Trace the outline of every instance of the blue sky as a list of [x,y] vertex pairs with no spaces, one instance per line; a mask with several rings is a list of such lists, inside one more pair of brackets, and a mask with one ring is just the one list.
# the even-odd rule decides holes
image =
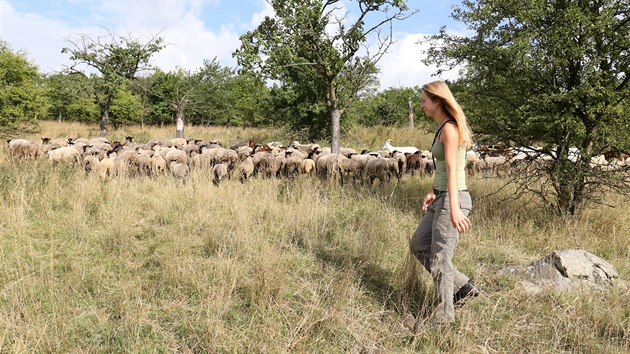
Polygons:
[[[263,0],[38,0],[0,0],[0,38],[9,43],[12,49],[25,51],[29,59],[44,72],[60,71],[69,64],[68,55],[61,53],[61,48],[67,45],[66,39],[79,34],[87,34],[94,38],[106,33],[105,28],[118,35],[130,34],[134,37],[147,40],[158,32],[169,45],[153,57],[152,63],[166,71],[179,67],[193,70],[200,67],[204,59],[217,58],[222,65],[235,67],[236,63],[231,54],[240,45],[239,36],[256,27],[264,17],[273,15],[271,7]],[[430,76],[437,68],[422,65],[422,45],[417,42],[425,35],[437,33],[441,25],[446,25],[450,32],[464,33],[464,27],[450,18],[451,8],[461,2],[457,0],[408,0],[408,6],[420,12],[403,21],[394,22],[393,29],[396,42],[379,63],[381,88],[416,86],[437,78]],[[356,7],[356,2],[347,0],[341,3],[351,14]],[[458,72],[452,71],[440,77],[444,79],[455,78]]]

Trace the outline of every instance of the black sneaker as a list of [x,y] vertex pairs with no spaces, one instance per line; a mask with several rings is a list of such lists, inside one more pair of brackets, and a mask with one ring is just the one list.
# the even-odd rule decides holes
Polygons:
[[456,305],[463,303],[465,299],[472,297],[476,297],[480,295],[481,289],[476,286],[470,279],[466,284],[459,289],[454,295],[453,303]]

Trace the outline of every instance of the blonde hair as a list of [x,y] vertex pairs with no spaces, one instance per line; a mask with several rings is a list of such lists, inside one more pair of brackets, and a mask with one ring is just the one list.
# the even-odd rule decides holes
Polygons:
[[422,86],[422,89],[430,99],[439,101],[440,105],[446,113],[456,121],[459,134],[459,145],[465,145],[468,149],[472,144],[472,133],[467,123],[466,117],[461,107],[454,97],[447,84],[440,80],[438,80],[426,84]]

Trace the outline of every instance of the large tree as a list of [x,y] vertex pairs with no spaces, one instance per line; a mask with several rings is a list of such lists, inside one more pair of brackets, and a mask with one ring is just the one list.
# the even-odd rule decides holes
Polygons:
[[29,62],[24,53],[20,52],[13,52],[6,42],[0,40],[0,136],[9,137],[38,130],[36,119],[44,114],[47,108],[47,101],[45,97],[45,93],[37,67]]
[[449,34],[444,28],[433,39],[433,46],[428,55],[428,62],[443,64],[447,69],[465,63],[467,71],[461,82],[466,89],[462,96],[466,104],[466,109],[478,137],[513,146],[529,146],[528,151],[546,159],[548,163],[526,166],[516,174],[514,180],[520,187],[519,192],[533,192],[562,215],[578,215],[587,201],[601,202],[606,191],[612,190],[628,195],[630,183],[626,167],[597,167],[592,164],[591,158],[612,150],[630,150],[630,124],[628,106],[630,90],[630,8],[626,0],[521,0],[517,1],[489,0],[474,1],[466,0],[453,13],[454,18],[467,24],[473,34],[467,37]]
[[[67,72],[79,74],[92,77],[94,85],[92,94],[100,109],[100,135],[104,137],[108,135],[108,118],[112,102],[118,91],[122,88],[126,81],[135,79],[137,73],[152,69],[149,63],[151,56],[164,48],[162,37],[153,37],[145,42],[130,36],[122,37],[110,32],[106,35],[92,38],[84,34],[68,38],[69,47],[62,48],[62,53],[69,53],[73,63],[66,68]],[[95,69],[97,73],[89,73]]]
[[[241,47],[234,53],[243,71],[259,73],[289,88],[289,94],[325,108],[330,118],[332,152],[338,152],[340,135],[340,117],[361,90],[371,83],[377,70],[375,65],[392,43],[391,22],[406,18],[407,5],[402,0],[359,0],[349,3],[336,0],[268,0],[275,12],[275,17],[266,17],[259,27],[241,37]],[[369,38],[375,38],[377,44],[371,53],[360,50]],[[356,11],[350,11],[343,8],[343,4],[356,4]],[[314,113],[311,108],[305,113]]]

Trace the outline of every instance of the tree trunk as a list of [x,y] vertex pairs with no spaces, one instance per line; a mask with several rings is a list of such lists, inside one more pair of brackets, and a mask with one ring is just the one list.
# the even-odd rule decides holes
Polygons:
[[103,109],[101,110],[100,129],[100,136],[103,137],[107,137],[108,133],[108,118],[109,114],[108,109]]
[[335,154],[339,154],[340,140],[340,120],[341,112],[338,108],[334,108],[331,112],[332,126],[331,153]]
[[408,127],[410,128],[414,128],[414,121],[413,104],[411,98],[408,102]]
[[176,138],[184,138],[184,117],[183,110],[178,109],[176,112]]

